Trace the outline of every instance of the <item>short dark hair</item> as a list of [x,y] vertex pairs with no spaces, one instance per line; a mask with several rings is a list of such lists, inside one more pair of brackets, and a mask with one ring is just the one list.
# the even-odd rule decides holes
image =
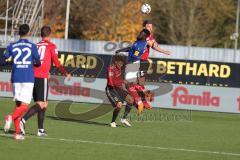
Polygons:
[[47,37],[51,34],[51,30],[50,26],[43,26],[41,29],[41,36],[42,38]]
[[122,61],[125,65],[126,57],[124,55],[120,54],[117,54],[113,56],[113,61],[114,63],[118,61]]
[[19,35],[22,36],[26,36],[29,32],[30,28],[28,24],[22,24],[21,26],[20,24],[19,31]]
[[140,40],[146,40],[147,37],[151,35],[150,34],[149,30],[145,29],[143,29],[139,34],[137,37],[138,42]]
[[142,27],[146,27],[147,24],[152,24],[152,21],[150,20],[144,20],[142,25],[144,26]]

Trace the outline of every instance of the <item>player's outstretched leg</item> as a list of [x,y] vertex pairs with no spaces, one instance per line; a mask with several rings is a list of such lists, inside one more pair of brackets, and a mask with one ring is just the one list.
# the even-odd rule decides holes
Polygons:
[[26,135],[25,134],[25,125],[28,119],[30,118],[41,110],[40,105],[38,104],[36,104],[32,106],[23,117],[20,122],[20,127],[22,134]]
[[19,140],[24,140],[24,136],[21,133],[20,126],[20,122],[21,118],[25,111],[26,112],[28,108],[28,105],[23,103],[22,102],[19,106],[18,104],[14,111],[12,115],[12,120],[14,121],[15,129],[16,132],[14,136],[14,139]]
[[110,126],[114,128],[117,127],[116,121],[116,117],[117,118],[120,111],[120,109],[116,107],[113,112],[111,124],[110,122]]
[[116,120],[118,116],[120,111],[121,111],[122,106],[122,102],[118,102],[113,112],[112,120],[110,124],[110,126],[114,128],[117,127]]

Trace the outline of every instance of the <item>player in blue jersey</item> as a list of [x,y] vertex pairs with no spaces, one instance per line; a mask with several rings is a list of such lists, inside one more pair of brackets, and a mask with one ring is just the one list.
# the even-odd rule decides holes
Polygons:
[[[143,29],[139,34],[136,41],[134,42],[132,46],[127,49],[128,53],[129,53],[128,58],[128,64],[126,67],[126,71],[125,80],[127,80],[129,82],[137,82],[137,78],[139,73],[140,65],[141,56],[143,55],[146,49],[147,45],[151,45],[151,41],[146,42],[147,37],[151,34],[150,33],[147,29]],[[119,50],[117,52],[121,51],[123,50]]]
[[137,37],[137,39],[133,44],[129,50],[128,61],[129,63],[134,62],[140,61],[141,59],[141,57],[144,53],[147,47],[147,45],[151,45],[150,43],[152,42],[148,42],[146,41],[147,37],[151,34],[150,33],[147,29],[143,29],[139,34]]
[[22,24],[19,28],[19,32],[20,38],[17,42],[13,43],[12,43],[8,46],[7,47],[5,54],[3,55],[2,62],[3,64],[7,59],[11,58],[12,60],[12,71],[11,80],[13,87],[13,94],[16,105],[15,109],[12,115],[13,116],[7,116],[4,128],[6,132],[10,127],[12,121],[14,122],[16,133],[13,137],[18,140],[23,140],[24,136],[20,133],[20,126],[19,126],[22,115],[26,112],[31,101],[34,83],[34,75],[33,66],[39,66],[41,65],[40,58],[38,51],[37,46],[28,40],[27,39],[28,34],[30,29],[28,25],[26,24]]
[[131,47],[118,50],[118,51],[115,52],[124,52],[128,51],[129,55],[128,56],[128,64],[126,65],[125,76],[125,80],[126,80],[128,84],[127,85],[128,92],[134,99],[134,101],[138,109],[138,114],[139,116],[142,112],[144,107],[150,109],[151,107],[148,103],[146,99],[146,94],[144,93],[150,93],[150,91],[146,92],[145,91],[144,83],[145,79],[144,72],[140,70],[140,63],[142,55],[145,53],[147,46],[152,46],[154,42],[155,41],[147,41],[147,37],[151,36],[149,30],[145,29],[143,29],[139,34],[136,41],[135,41]]

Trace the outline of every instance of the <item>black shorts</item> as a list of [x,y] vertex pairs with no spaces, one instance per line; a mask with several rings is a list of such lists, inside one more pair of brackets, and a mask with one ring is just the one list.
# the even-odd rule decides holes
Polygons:
[[140,63],[140,72],[143,71],[145,75],[147,72],[150,64],[149,61],[147,61],[141,60]]
[[109,100],[113,107],[116,107],[118,102],[122,102],[122,104],[125,100],[128,94],[128,92],[122,89],[118,88],[114,88],[110,86],[107,86],[105,90],[106,92],[106,94]]
[[35,78],[33,92],[33,98],[35,102],[38,101],[44,101],[44,102],[48,100],[48,79],[46,78]]

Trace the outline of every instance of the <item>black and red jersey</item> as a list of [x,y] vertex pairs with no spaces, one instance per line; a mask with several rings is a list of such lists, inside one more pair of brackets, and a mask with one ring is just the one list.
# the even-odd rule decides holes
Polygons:
[[113,64],[109,66],[107,70],[107,84],[108,86],[122,88],[122,86],[124,82],[123,78],[122,69]]

